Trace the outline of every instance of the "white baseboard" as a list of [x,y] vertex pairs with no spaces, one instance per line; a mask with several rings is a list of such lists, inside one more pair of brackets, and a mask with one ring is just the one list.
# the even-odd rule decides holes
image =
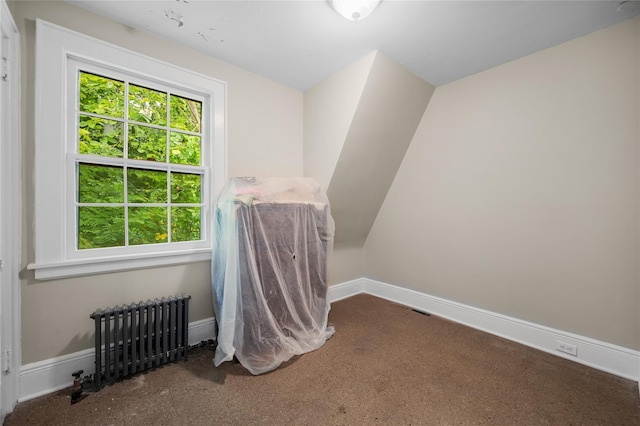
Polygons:
[[[329,298],[332,303],[361,293],[366,293],[451,320],[591,367],[636,381],[640,378],[640,352],[619,346],[492,312],[389,284],[365,278],[361,278],[329,287]],[[82,369],[85,375],[94,373],[94,348],[25,365],[20,369],[19,380],[19,403],[68,387],[72,384],[72,372]],[[215,339],[215,317],[189,323],[189,344],[194,345],[204,340]],[[567,355],[556,350],[557,340],[577,346],[577,356]]]
[[330,286],[328,289],[328,296],[331,303],[347,298],[360,293],[364,292],[364,287],[367,281],[365,278],[361,278],[353,280]]
[[189,323],[189,345],[191,346],[201,342],[206,341],[212,339],[216,340],[216,331],[215,333],[216,322],[214,317],[213,317]]
[[[619,376],[636,381],[640,379],[640,352],[612,344],[488,311],[397,286],[365,278],[356,280],[330,287],[330,296],[336,295],[336,299],[331,298],[332,302],[352,296],[359,293],[366,293],[445,318],[543,351],[567,359]],[[577,356],[568,355],[556,349],[558,341],[577,346]]]
[[21,367],[19,375],[19,393],[18,402],[22,402],[28,400],[59,390],[72,385],[73,381],[72,373],[78,370],[84,370],[84,374],[92,374],[94,371],[94,349],[88,349],[82,351],[25,365]]
[[[21,367],[19,375],[19,395],[18,402],[26,401],[71,386],[73,382],[72,373],[79,370],[84,370],[83,376],[95,373],[95,349],[87,349],[77,352],[25,365]],[[213,317],[189,323],[189,345],[194,345],[204,340],[215,339],[215,319]]]

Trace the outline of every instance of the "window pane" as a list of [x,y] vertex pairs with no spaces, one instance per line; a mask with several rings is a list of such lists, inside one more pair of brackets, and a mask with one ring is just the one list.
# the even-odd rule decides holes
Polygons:
[[201,216],[200,207],[171,207],[172,238],[172,242],[201,240],[200,231]]
[[168,220],[166,207],[130,207],[128,211],[129,213],[129,245],[164,243],[168,241],[167,226]]
[[128,186],[128,201],[131,203],[167,203],[167,172],[137,169],[130,168],[127,172]]
[[134,85],[129,85],[129,107],[128,112],[129,116],[129,120],[164,126],[166,122],[167,94],[162,92]]
[[128,158],[133,159],[165,162],[166,158],[166,131],[145,126],[139,125],[129,125],[128,153]]
[[125,237],[124,222],[124,207],[78,207],[78,249],[86,249],[124,246]]
[[201,199],[201,175],[197,174],[175,173],[171,173],[171,203],[178,203],[199,204]]
[[80,111],[93,113],[112,117],[123,118],[124,114],[124,83],[120,81],[80,71],[80,82],[79,107]]
[[123,167],[96,165],[80,163],[78,167],[78,202],[83,203],[120,203],[124,202],[124,190]]
[[172,163],[177,164],[200,165],[200,137],[176,132],[171,132],[170,137],[170,152],[169,161]]
[[201,123],[202,103],[198,101],[196,101],[173,95],[171,95],[171,104],[170,127],[172,128],[194,132],[200,132]]
[[124,140],[123,123],[118,121],[99,118],[91,116],[80,115],[78,132],[79,140],[79,144],[78,149],[80,154],[92,154],[101,156],[123,158]]

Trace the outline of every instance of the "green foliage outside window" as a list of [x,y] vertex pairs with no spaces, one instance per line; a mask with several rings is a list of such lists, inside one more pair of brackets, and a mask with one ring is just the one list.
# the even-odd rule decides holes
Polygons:
[[152,128],[136,125],[129,125],[128,144],[128,158],[139,160],[143,160],[164,162],[166,159],[166,130]]
[[176,132],[170,132],[170,162],[178,164],[199,165],[200,163],[200,137]]
[[[202,103],[173,94],[81,71],[79,77],[78,153],[93,156],[91,163],[80,160],[77,167],[78,235],[78,249],[84,249],[201,240],[202,169],[196,170],[192,173],[170,171],[166,168],[158,170],[152,166],[157,163],[201,166],[201,137]],[[149,162],[150,168],[94,163],[101,161],[95,157],[140,160]],[[128,93],[127,110],[125,115],[125,93]]]
[[113,247],[123,246],[125,242],[125,230],[124,207],[90,207],[82,206],[78,208],[78,248],[83,249]]
[[166,125],[167,94],[166,93],[130,84],[129,87],[129,107],[128,111],[130,120],[145,123],[158,125],[162,126]]

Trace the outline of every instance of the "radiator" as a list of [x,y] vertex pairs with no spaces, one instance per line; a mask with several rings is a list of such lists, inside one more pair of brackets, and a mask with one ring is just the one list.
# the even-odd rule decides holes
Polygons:
[[99,309],[89,316],[95,321],[95,372],[93,380],[96,390],[119,379],[152,369],[164,364],[180,360],[187,360],[188,344],[188,312],[190,295],[158,299],[105,309]]

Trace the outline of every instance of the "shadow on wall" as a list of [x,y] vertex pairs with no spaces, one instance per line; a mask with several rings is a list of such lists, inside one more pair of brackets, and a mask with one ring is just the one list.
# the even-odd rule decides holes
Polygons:
[[[95,348],[95,333],[83,333],[76,335],[69,341],[65,347],[58,352],[57,356],[63,356],[71,353],[76,352],[78,347]],[[87,321],[94,322],[88,316]]]
[[378,50],[371,65],[338,159],[327,190],[336,227],[335,245],[363,245],[404,157],[405,153],[422,118],[435,88],[430,84],[416,76]]

